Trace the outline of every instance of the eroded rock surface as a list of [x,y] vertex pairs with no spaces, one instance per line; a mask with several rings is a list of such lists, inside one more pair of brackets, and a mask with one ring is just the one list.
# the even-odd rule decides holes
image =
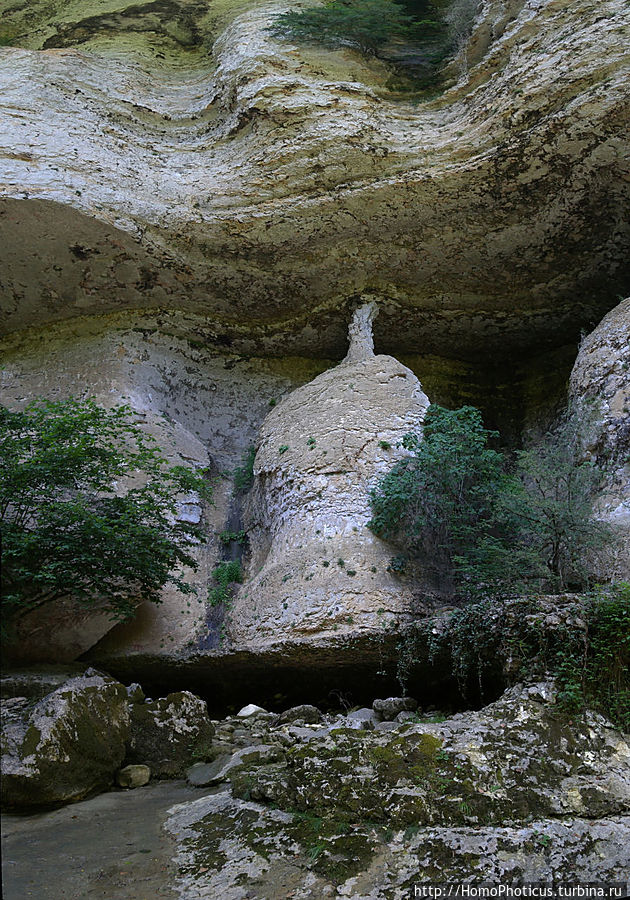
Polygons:
[[630,297],[614,308],[582,343],[570,378],[569,397],[583,425],[582,450],[586,457],[598,464],[605,476],[598,500],[598,509],[603,518],[611,524],[619,534],[619,545],[608,553],[602,565],[604,577],[630,578]]
[[230,790],[173,808],[167,826],[178,838],[179,893],[188,900],[218,893],[232,900],[250,895],[266,900],[288,893],[304,898],[335,896],[388,900],[403,897],[413,884],[457,879],[516,884],[523,880],[626,880],[630,861],[630,747],[602,716],[589,712],[570,718],[556,706],[553,684],[542,683],[509,689],[500,700],[478,712],[463,713],[436,724],[423,721],[392,723],[389,731],[355,731],[342,716],[307,728],[267,721],[264,737],[286,747],[282,760],[273,763],[265,755],[247,765],[240,750],[222,770]]
[[3,308],[6,329],[120,309],[176,308],[207,314],[206,339],[230,340],[239,352],[342,354],[347,308],[362,293],[384,300],[378,335],[387,351],[429,352],[466,359],[492,352],[509,360],[516,349],[535,352],[565,343],[610,308],[628,280],[627,184],[622,163],[628,91],[626,46],[630,13],[624,0],[483,0],[470,41],[460,54],[459,81],[437,99],[418,103],[390,94],[388,68],[346,49],[330,51],[278,41],[266,30],[285,3],[224,3],[207,8],[186,0],[142,6],[123,2],[110,9],[84,0],[68,5],[36,3],[30,13],[7,3],[0,63],[6,126],[0,144],[3,175]]
[[391,614],[403,614],[411,596],[389,569],[393,550],[366,527],[371,516],[370,490],[405,452],[400,445],[406,433],[420,434],[429,401],[415,375],[395,358],[373,354],[371,320],[373,309],[367,306],[354,313],[349,354],[343,362],[292,393],[270,412],[262,425],[254,467],[254,486],[247,517],[253,574],[233,605],[229,619],[229,635],[236,644],[261,644],[343,631],[379,630]]

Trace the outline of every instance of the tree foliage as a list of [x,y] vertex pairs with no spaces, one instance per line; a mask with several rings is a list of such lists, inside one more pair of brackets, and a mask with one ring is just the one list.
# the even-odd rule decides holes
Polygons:
[[592,557],[614,539],[611,528],[593,515],[593,494],[601,478],[601,471],[589,461],[579,461],[576,457],[576,448],[579,443],[575,419],[567,418],[555,431],[548,433],[538,445],[529,450],[517,452],[516,479],[512,482],[510,491],[502,497],[502,506],[518,523],[521,540],[527,542],[531,552],[546,569],[552,585],[563,589],[570,584],[578,586],[586,584]]
[[0,517],[3,533],[2,562],[2,611],[14,615],[69,594],[86,605],[105,605],[116,619],[131,616],[139,600],[159,602],[161,588],[169,581],[188,594],[194,589],[182,579],[181,566],[198,567],[190,549],[205,538],[199,526],[177,519],[178,499],[193,491],[210,501],[212,490],[205,473],[167,463],[154,439],[139,427],[136,414],[126,405],[106,410],[91,400],[72,399],[58,402],[40,401],[19,412],[0,407]]
[[[279,16],[269,30],[278,37],[288,37],[299,42],[319,43],[328,46],[351,45],[356,47],[366,56],[375,56],[381,46],[393,38],[409,36],[419,23],[393,0],[330,0],[325,5],[290,11]],[[434,21],[426,24],[435,25]]]
[[423,440],[408,434],[402,443],[412,454],[396,464],[371,493],[373,516],[368,526],[378,535],[401,545],[410,557],[418,559],[440,589],[468,594],[531,589],[560,589],[588,582],[588,557],[603,548],[612,537],[609,529],[593,516],[592,493],[600,474],[593,465],[575,460],[570,422],[546,438],[537,448],[517,453],[515,466],[507,455],[491,447],[499,435],[484,428],[480,411],[469,406],[453,411],[432,404],[425,419]]

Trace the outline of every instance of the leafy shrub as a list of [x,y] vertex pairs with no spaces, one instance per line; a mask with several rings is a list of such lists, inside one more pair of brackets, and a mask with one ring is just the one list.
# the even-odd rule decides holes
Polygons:
[[509,457],[490,446],[499,435],[484,428],[479,410],[468,406],[453,411],[432,404],[425,419],[423,440],[408,434],[402,442],[412,455],[398,462],[371,493],[372,518],[368,525],[376,534],[401,546],[410,557],[418,560],[439,589],[469,595],[545,589],[555,590],[588,584],[589,559],[613,539],[611,530],[593,517],[592,493],[601,475],[593,465],[574,459],[574,428],[570,420],[533,450],[517,452],[516,465],[511,467]]
[[578,587],[587,584],[589,566],[594,555],[614,539],[611,529],[593,515],[592,496],[601,478],[601,473],[593,463],[576,460],[576,447],[578,443],[577,427],[573,419],[568,418],[554,432],[548,433],[540,444],[530,450],[517,452],[517,480],[513,480],[508,491],[502,497],[503,509],[518,522],[522,541],[526,541],[532,553],[548,569],[552,587],[562,589],[572,585]]
[[242,571],[240,562],[235,560],[218,562],[213,571],[212,576],[216,586],[209,591],[208,600],[212,606],[229,603],[232,598],[231,584],[242,583],[243,579]]
[[246,531],[242,529],[238,531],[232,531],[226,530],[218,533],[218,537],[222,544],[228,545],[231,543],[236,543],[242,546],[246,544],[248,539]]
[[[484,428],[480,412],[470,405],[454,411],[432,404],[426,415],[423,441],[413,435],[404,436],[403,446],[413,454],[398,462],[371,493],[372,518],[368,525],[377,535],[400,544],[412,557],[420,558],[438,586],[444,589],[460,588],[477,578],[487,581],[503,577],[506,552],[510,537],[506,524],[499,517],[498,500],[506,484],[504,456],[488,445],[498,435]],[[404,569],[399,556],[397,569]]]
[[138,426],[136,413],[126,405],[104,410],[92,400],[70,400],[54,402],[41,400],[19,413],[0,406],[0,516],[3,532],[2,608],[11,617],[69,594],[85,605],[104,604],[116,619],[131,617],[139,600],[160,602],[160,589],[169,581],[185,594],[195,590],[176,572],[181,566],[198,567],[189,550],[205,538],[200,526],[177,519],[177,496],[194,491],[209,501],[213,492],[203,472],[180,466],[168,465],[154,439]]

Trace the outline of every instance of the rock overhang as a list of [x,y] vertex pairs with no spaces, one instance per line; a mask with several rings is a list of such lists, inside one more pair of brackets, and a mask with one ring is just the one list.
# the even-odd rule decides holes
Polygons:
[[[265,30],[280,6],[266,3],[232,11],[210,54],[173,60],[134,56],[122,39],[118,56],[78,39],[66,49],[0,51],[9,127],[2,154],[5,177],[4,308],[6,330],[121,309],[182,309],[209,319],[207,342],[229,343],[236,352],[342,357],[348,311],[361,298],[376,297],[382,310],[375,332],[380,352],[424,352],[461,359],[534,354],[566,344],[596,324],[630,282],[627,217],[629,190],[622,163],[627,95],[623,38],[629,15],[620,0],[597,4],[517,3],[500,29],[496,3],[483,2],[469,49],[470,71],[440,97],[418,104],[390,99],[381,62],[366,63],[349,51],[320,51],[277,42]],[[493,22],[494,39],[482,38]]]

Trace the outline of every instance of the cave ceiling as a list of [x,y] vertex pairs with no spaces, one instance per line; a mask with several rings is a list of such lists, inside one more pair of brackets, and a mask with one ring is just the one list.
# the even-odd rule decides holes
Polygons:
[[121,310],[182,311],[177,328],[200,340],[244,354],[343,357],[348,315],[360,299],[376,299],[381,308],[375,334],[377,350],[392,353],[424,353],[465,360],[539,353],[579,340],[630,289],[627,144],[630,10],[624,1],[484,0],[470,41],[436,97],[417,100],[391,91],[391,73],[380,60],[365,60],[351,50],[325,50],[277,41],[266,30],[282,3],[161,1],[153,3],[95,2],[12,4],[1,0],[5,47],[0,47],[0,259],[1,329],[7,333],[79,316],[101,316]]

